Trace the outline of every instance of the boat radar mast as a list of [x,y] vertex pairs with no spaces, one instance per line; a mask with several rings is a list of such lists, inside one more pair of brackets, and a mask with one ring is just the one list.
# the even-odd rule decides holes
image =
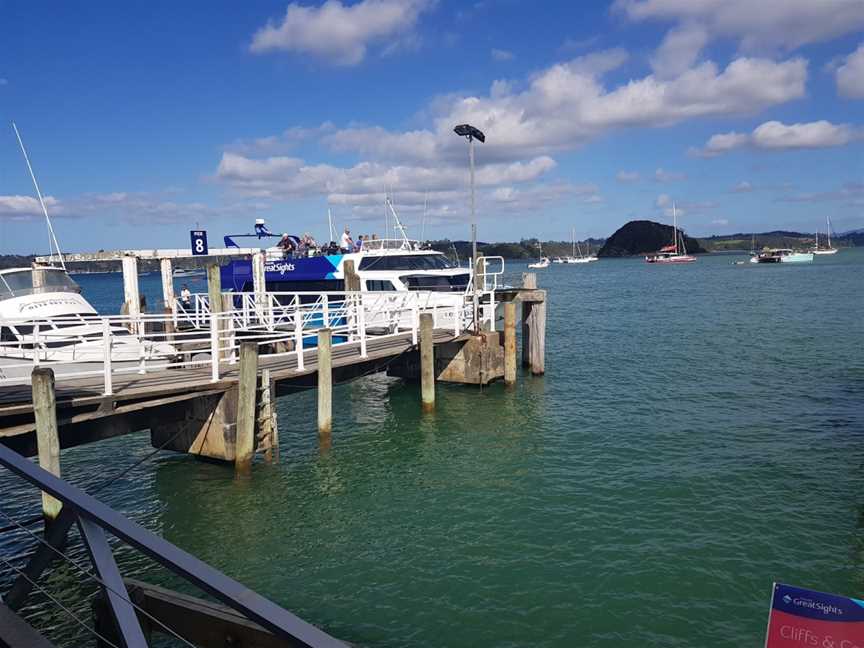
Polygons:
[[62,268],[66,270],[65,262],[61,251],[40,189],[24,144],[16,125],[13,120],[12,126],[20,147],[37,194],[40,205],[45,218],[49,234],[49,251],[52,261],[55,248]]

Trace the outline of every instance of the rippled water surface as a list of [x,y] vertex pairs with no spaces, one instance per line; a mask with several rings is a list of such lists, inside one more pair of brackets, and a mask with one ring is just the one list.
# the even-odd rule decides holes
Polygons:
[[[586,266],[555,266],[539,273],[539,284],[550,291],[546,377],[521,376],[516,389],[439,386],[437,413],[421,416],[418,388],[378,375],[336,388],[334,446],[324,455],[316,447],[314,392],[279,399],[282,463],[256,466],[252,480],[237,483],[230,468],[164,452],[98,495],[164,537],[338,636],[363,646],[758,646],[763,640],[771,583],[775,580],[851,595],[864,594],[862,503],[864,444],[864,251],[859,248],[803,266],[734,266],[730,256],[704,257],[689,267],[655,267],[636,260],[605,260]],[[101,480],[150,453],[149,437],[142,434],[63,452],[63,473],[91,492]],[[63,614],[38,597],[27,613],[66,646],[82,645]],[[81,277],[86,294],[103,311],[115,311],[121,293],[119,275]],[[90,593],[66,566],[45,579],[46,587],[87,615],[81,595]],[[21,518],[38,509],[32,491],[3,475],[3,511]],[[175,580],[126,549],[119,552],[125,573],[176,586]],[[3,544],[6,559],[23,551],[20,533]],[[141,279],[152,300],[158,295],[158,277]],[[513,278],[526,268],[512,264]]]

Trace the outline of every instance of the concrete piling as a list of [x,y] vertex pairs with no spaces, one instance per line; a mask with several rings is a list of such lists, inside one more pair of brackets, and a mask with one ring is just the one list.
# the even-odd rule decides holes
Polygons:
[[332,429],[332,331],[328,329],[319,329],[318,334],[318,371],[317,375],[318,383],[318,425],[319,441],[322,448],[329,448]]
[[[60,450],[56,411],[55,381],[53,369],[38,367],[32,371],[32,392],[39,463],[40,467],[59,477],[60,473]],[[47,523],[53,521],[59,515],[62,504],[52,496],[43,492],[42,497],[43,514]]]
[[508,302],[504,304],[504,382],[508,385],[513,385],[516,381],[516,304],[512,302]]
[[239,377],[239,393],[238,397],[235,450],[235,472],[240,475],[248,475],[251,471],[252,458],[254,453],[257,391],[258,371],[258,345],[254,342],[243,342],[240,346]]
[[433,316],[429,313],[422,313],[420,317],[420,353],[421,375],[421,395],[422,411],[427,412],[434,410],[435,406],[435,366],[433,332]]
[[131,329],[133,333],[140,335],[143,331],[140,325],[141,304],[138,275],[138,257],[131,255],[122,256],[122,264],[124,295],[123,310],[129,317],[132,323]]
[[173,278],[173,270],[171,258],[162,258],[160,261],[160,271],[162,286],[164,306],[167,310],[168,308],[173,315],[175,308],[175,296]]

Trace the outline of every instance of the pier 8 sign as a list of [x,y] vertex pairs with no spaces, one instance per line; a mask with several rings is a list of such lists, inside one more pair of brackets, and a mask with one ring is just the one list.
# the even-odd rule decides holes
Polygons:
[[192,230],[190,233],[192,255],[202,255],[206,256],[208,253],[207,232],[203,230]]
[[772,598],[765,648],[799,648],[807,646],[822,648],[864,648],[864,601],[775,583]]

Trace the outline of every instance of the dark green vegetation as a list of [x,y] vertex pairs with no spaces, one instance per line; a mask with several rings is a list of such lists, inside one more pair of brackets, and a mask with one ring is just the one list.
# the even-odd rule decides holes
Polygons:
[[[674,238],[674,230],[672,226],[645,220],[638,220],[629,222],[620,228],[608,239],[600,250],[597,256],[606,257],[617,257],[637,255],[658,251],[663,247],[673,244]],[[687,252],[692,253],[700,253],[706,251],[697,240],[684,235],[684,239]]]

